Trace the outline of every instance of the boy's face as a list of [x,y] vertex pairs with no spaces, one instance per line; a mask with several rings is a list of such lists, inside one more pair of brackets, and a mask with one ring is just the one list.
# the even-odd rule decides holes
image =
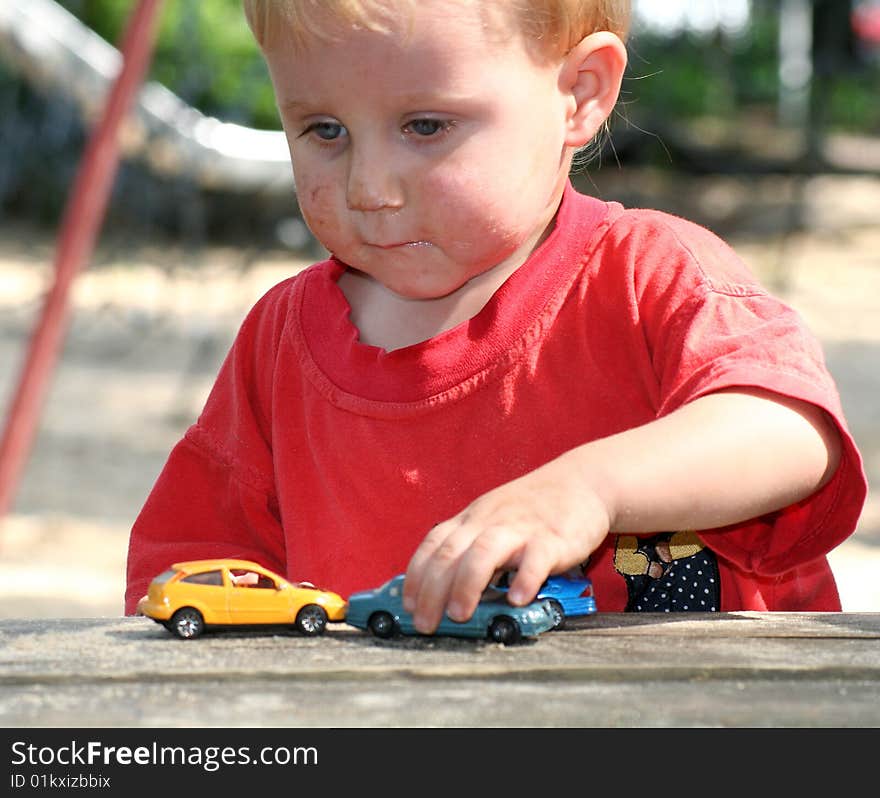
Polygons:
[[265,53],[291,152],[300,208],[314,235],[340,260],[376,279],[392,291],[407,298],[430,299],[448,295],[475,276],[497,266],[516,268],[543,237],[552,222],[567,177],[570,156],[564,142],[566,112],[571,102],[558,87],[559,63],[538,64],[527,53],[512,20],[486,28],[479,4],[448,0],[417,3],[392,35],[356,29],[334,42],[311,41],[306,49],[281,45]]

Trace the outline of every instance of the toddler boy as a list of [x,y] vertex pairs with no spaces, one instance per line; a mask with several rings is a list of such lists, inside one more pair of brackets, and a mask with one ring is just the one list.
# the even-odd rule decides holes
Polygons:
[[792,310],[766,292],[729,248],[706,229],[657,211],[633,210],[576,193],[568,176],[573,154],[600,135],[616,103],[625,67],[629,3],[616,0],[244,0],[248,19],[266,59],[289,144],[302,216],[332,257],[271,288],[246,317],[199,419],[174,449],[131,532],[126,611],[133,611],[150,578],[175,560],[220,556],[256,560],[296,581],[307,580],[348,595],[406,570],[405,600],[421,632],[433,632],[444,610],[457,621],[469,617],[487,583],[501,570],[516,570],[508,597],[516,604],[531,600],[546,577],[580,564],[593,582],[599,611],[840,610],[839,596],[825,555],[854,530],[867,491],[862,466],[818,344]]

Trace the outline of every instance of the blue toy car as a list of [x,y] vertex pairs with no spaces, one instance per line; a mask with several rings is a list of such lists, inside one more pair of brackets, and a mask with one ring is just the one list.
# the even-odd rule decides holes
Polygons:
[[[538,592],[536,599],[549,601],[555,620],[553,629],[559,629],[563,627],[566,617],[584,616],[596,613],[597,609],[591,580],[583,576],[565,575],[552,575],[546,580]],[[510,579],[510,573],[506,572],[491,586],[502,592],[507,592]]]
[[[467,622],[457,622],[444,615],[435,633],[440,635],[489,639],[504,644],[516,643],[523,637],[534,637],[554,627],[555,616],[548,601],[536,600],[523,607],[516,607],[508,604],[504,593],[490,588],[484,594],[473,615]],[[357,592],[349,596],[345,622],[360,629],[369,630],[379,638],[389,638],[397,634],[414,635],[419,634],[414,626],[412,616],[403,609],[402,601],[404,574],[398,574],[379,588]]]

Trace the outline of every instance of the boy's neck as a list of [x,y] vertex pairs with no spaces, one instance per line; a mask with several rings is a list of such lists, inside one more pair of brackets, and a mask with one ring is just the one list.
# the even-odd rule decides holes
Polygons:
[[512,263],[500,265],[472,279],[451,294],[433,299],[410,299],[396,294],[368,275],[350,268],[345,271],[337,282],[351,308],[351,321],[358,330],[360,343],[390,351],[423,342],[453,328],[477,315],[501,286],[521,264]]

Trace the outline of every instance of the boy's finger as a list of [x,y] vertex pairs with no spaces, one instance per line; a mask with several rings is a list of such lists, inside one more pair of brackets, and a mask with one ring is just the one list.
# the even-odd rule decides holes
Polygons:
[[444,522],[432,528],[419,545],[408,563],[404,578],[403,601],[404,609],[408,612],[413,613],[416,607],[424,573],[434,553],[449,534],[448,526],[449,522]]
[[452,619],[461,622],[465,621],[472,616],[485,590],[498,570],[515,566],[517,552],[521,547],[522,540],[507,525],[496,525],[480,531],[461,558],[451,586],[447,612]]
[[[444,522],[436,536],[432,530],[432,538],[428,545],[432,549],[425,560],[416,565],[417,582],[411,586],[409,595],[413,613],[415,626],[418,631],[425,634],[433,633],[441,619],[446,607],[452,582],[461,557],[470,542],[468,531],[456,522]],[[438,543],[436,539],[445,534]]]
[[525,605],[534,599],[543,583],[547,579],[556,563],[554,553],[537,538],[526,547],[508,592],[508,600],[513,604],[519,606]]
[[441,568],[433,567],[427,571],[422,581],[413,613],[413,623],[418,632],[425,634],[433,634],[440,622],[446,609],[447,598],[452,581],[453,572],[450,567]]

